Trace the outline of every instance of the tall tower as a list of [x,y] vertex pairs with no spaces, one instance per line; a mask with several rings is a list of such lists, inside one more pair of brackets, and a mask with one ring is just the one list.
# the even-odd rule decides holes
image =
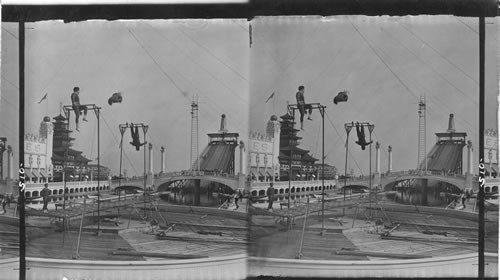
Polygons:
[[198,162],[198,166],[196,168],[198,170],[200,169],[199,164],[201,164],[197,160],[198,154],[199,156],[198,147],[198,106],[197,102],[193,101],[191,105],[191,113],[192,117],[191,124],[191,158],[190,156],[191,161],[190,164],[191,168],[195,168],[193,165],[196,162]]
[[418,112],[419,116],[418,149],[418,157],[417,168],[424,168],[424,170],[427,170],[426,144],[426,115],[425,110],[426,112],[425,96],[422,96],[419,103],[419,107]]
[[46,149],[45,162],[44,164],[46,173],[50,175],[53,175],[53,163],[52,165],[53,148],[54,144],[53,143],[54,126],[51,122],[51,118],[47,116],[46,115],[40,125],[39,134],[41,137],[46,139]]

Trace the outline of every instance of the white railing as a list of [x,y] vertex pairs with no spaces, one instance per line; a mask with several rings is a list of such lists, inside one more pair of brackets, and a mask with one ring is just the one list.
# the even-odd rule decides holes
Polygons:
[[[106,181],[78,181],[66,182],[66,187],[69,188],[81,187],[96,186],[99,184],[101,186],[105,185],[109,185],[109,180],[104,180]],[[26,186],[27,190],[34,189],[42,188],[44,187],[44,183],[27,183]],[[64,188],[64,182],[49,182],[49,188],[52,189],[60,188]]]
[[[478,277],[478,253],[471,253],[459,255],[427,258],[423,259],[401,260],[375,260],[361,261],[351,260],[347,261],[343,260],[304,260],[250,257],[249,260],[249,276],[300,277],[305,277],[309,278],[316,277],[355,278],[369,277],[388,278],[440,277]],[[485,253],[486,270],[484,274],[488,277],[498,277],[498,254]]]
[[247,275],[247,258],[246,254],[185,260],[158,260],[136,261],[81,260],[71,260],[26,257],[26,279],[34,280],[43,279],[99,279],[114,280],[169,279],[244,279]]
[[[320,180],[315,180],[313,181],[291,181],[290,183],[291,187],[296,187],[294,188],[303,187],[311,187],[322,186],[322,181]],[[251,190],[258,189],[268,188],[273,181],[268,182],[252,182],[250,186]],[[290,182],[286,181],[276,181],[272,184],[275,189],[284,187],[288,188]],[[334,186],[337,183],[336,180],[325,180],[324,183],[325,186],[330,185]],[[340,183],[341,179],[340,181],[339,179],[339,185]]]

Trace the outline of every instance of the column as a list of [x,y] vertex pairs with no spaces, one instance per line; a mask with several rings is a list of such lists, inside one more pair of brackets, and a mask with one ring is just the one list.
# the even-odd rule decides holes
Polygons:
[[244,147],[245,149],[244,142],[242,141],[239,142],[240,154],[240,159],[239,163],[240,167],[240,174],[244,174],[245,173],[244,171],[243,164],[244,160],[243,162]]
[[153,157],[152,150],[153,146],[152,143],[149,143],[148,147],[149,151],[149,173],[152,174],[153,174]]
[[8,144],[7,151],[7,178],[10,179],[14,179],[13,170],[14,170],[13,161],[13,151],[11,146],[9,145]]
[[162,145],[161,150],[161,172],[160,172],[161,174],[165,173],[165,149]]
[[392,148],[389,144],[388,149],[388,172],[392,172]]
[[152,143],[150,143],[148,144],[149,154],[149,170],[147,174],[146,175],[146,179],[147,185],[153,186],[152,185],[154,184],[154,180],[153,163],[153,155],[152,151],[153,147]]
[[378,142],[376,142],[376,170],[376,174],[380,174],[380,143]]
[[469,174],[473,174],[473,152],[472,141],[468,140],[467,145],[468,152],[467,155],[467,167],[468,165],[467,173]]

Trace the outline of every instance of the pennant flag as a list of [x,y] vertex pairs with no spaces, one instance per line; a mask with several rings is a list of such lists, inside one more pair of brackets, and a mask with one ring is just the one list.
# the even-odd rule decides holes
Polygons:
[[271,99],[274,97],[275,92],[273,90],[273,92],[268,98],[265,102],[266,103]]
[[46,99],[47,99],[48,93],[48,91],[41,99],[38,103],[39,104]]

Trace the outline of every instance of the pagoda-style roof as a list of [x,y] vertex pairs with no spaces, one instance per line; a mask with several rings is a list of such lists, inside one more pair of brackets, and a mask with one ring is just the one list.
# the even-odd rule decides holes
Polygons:
[[52,119],[56,120],[57,122],[66,121],[67,119],[65,117],[60,114]]
[[[80,162],[87,163],[93,161],[79,154],[76,154],[74,160],[71,160],[73,162]],[[63,161],[65,160],[64,153],[59,153],[53,153],[52,158],[52,160]],[[65,159],[68,161],[70,161],[69,159]]]
[[52,160],[53,161],[64,161],[64,157],[56,153],[53,153],[52,158],[51,156]]
[[297,134],[293,134],[291,135],[280,135],[280,141],[283,140],[296,140],[303,139],[302,137],[295,135]]
[[279,159],[288,160],[290,159],[289,155],[286,154],[282,152],[280,152],[278,157]]
[[93,161],[89,159],[88,159],[85,157],[81,155],[77,155],[75,158],[75,161],[88,163],[89,162]]
[[300,131],[300,130],[296,128],[292,128],[291,126],[289,127],[282,127],[281,130],[281,132],[282,130],[284,134],[289,133],[293,133],[295,134]]
[[[71,148],[68,148],[67,150],[68,154],[77,155],[81,154],[82,152],[83,151],[78,151]],[[66,148],[64,147],[57,147],[52,150],[55,152],[65,152],[66,150]]]
[[[307,150],[304,150],[300,148],[296,147],[295,147],[291,150],[293,150],[293,153],[298,154],[306,154],[310,151]],[[290,147],[288,146],[284,147],[283,147],[279,150],[282,151],[290,151]]]
[[[305,161],[307,161],[314,162],[319,160],[313,157],[307,153],[305,154],[304,154],[302,158]],[[326,164],[325,165],[326,167]]]
[[284,115],[280,116],[281,119],[286,120],[293,120],[293,116],[291,116],[288,112]]
[[65,135],[62,135],[58,134],[60,135],[54,135],[53,139],[54,137],[54,139],[69,140],[75,140],[75,138]]

